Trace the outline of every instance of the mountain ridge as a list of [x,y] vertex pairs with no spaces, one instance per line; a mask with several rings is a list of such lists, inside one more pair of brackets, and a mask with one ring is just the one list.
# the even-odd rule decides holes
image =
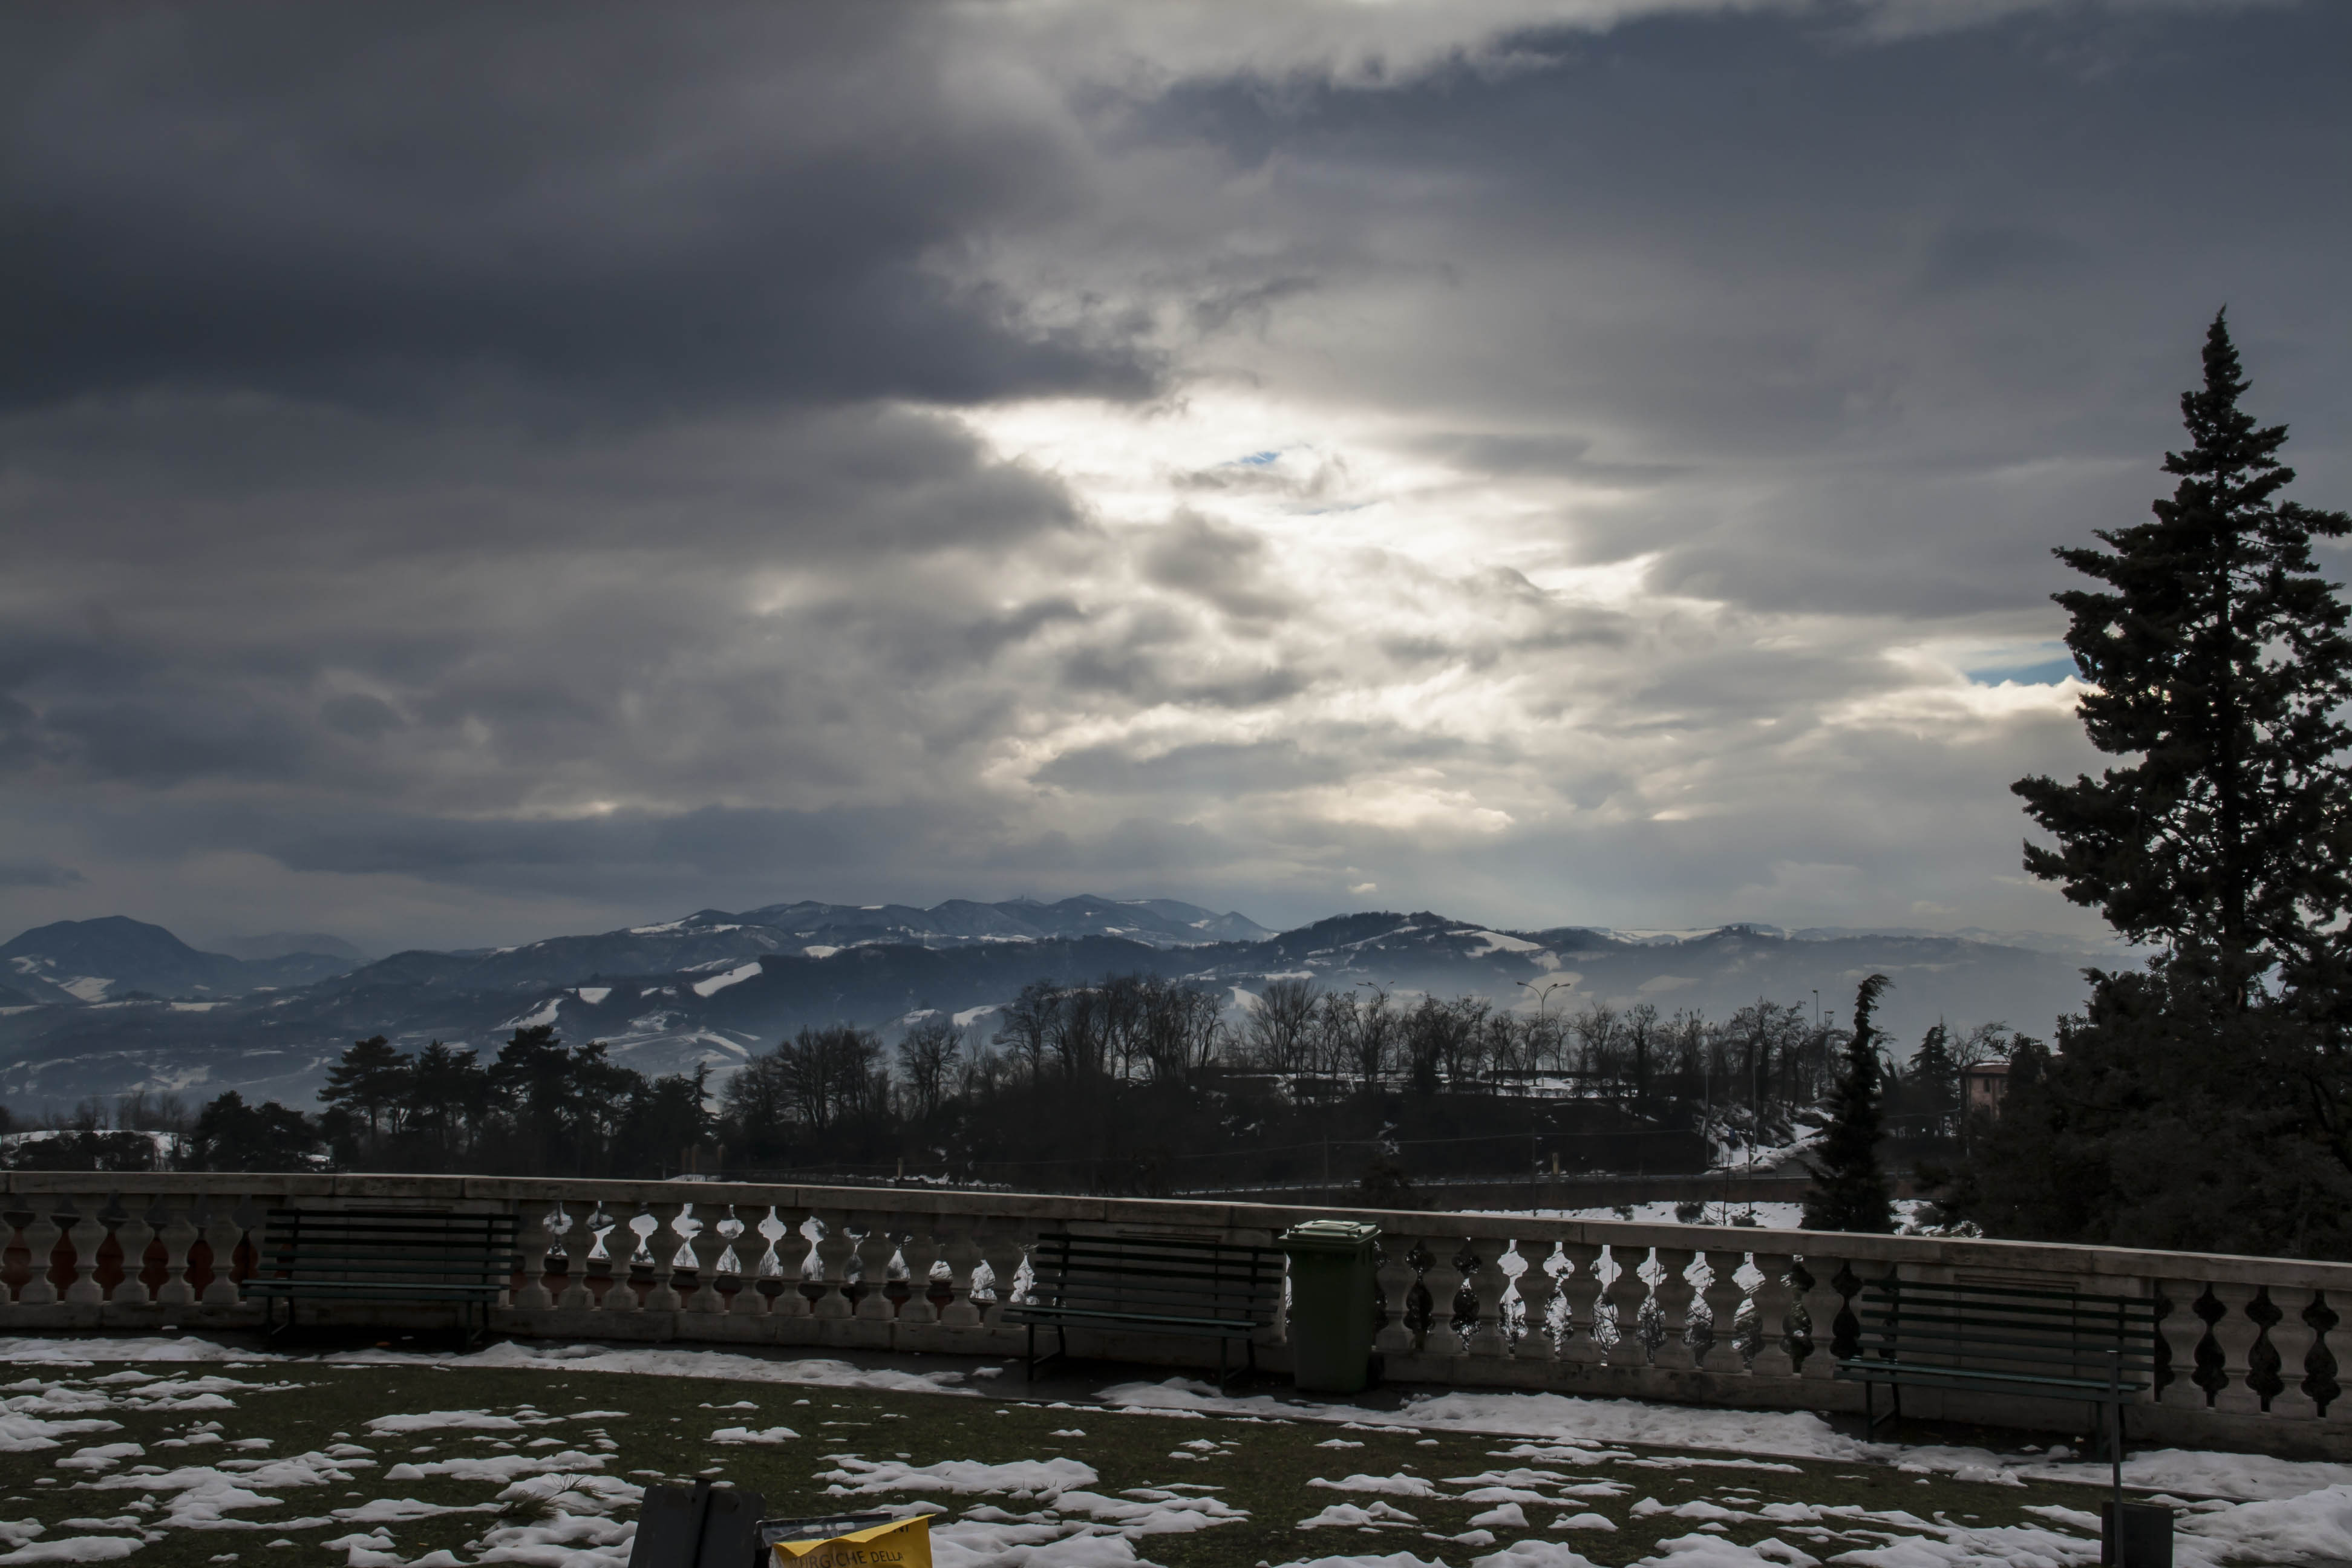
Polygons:
[[[649,1073],[710,1068],[718,1079],[801,1026],[850,1021],[892,1033],[914,1017],[937,1012],[979,1028],[1028,981],[1086,982],[1108,973],[1141,971],[1213,989],[1233,1007],[1279,978],[1399,995],[1475,994],[1516,1008],[1650,1005],[1725,1017],[1759,998],[1836,1014],[1863,974],[1885,972],[1895,981],[1881,1019],[1904,1040],[1939,1018],[1959,1026],[1999,1019],[2040,1035],[2084,994],[2080,968],[2063,955],[1944,935],[1797,936],[1749,922],[1673,934],[1575,926],[1510,931],[1431,912],[1356,911],[1251,941],[1174,942],[1171,927],[1205,937],[1201,922],[1230,920],[1188,905],[1078,899],[998,910],[1029,930],[1007,934],[975,905],[938,918],[959,926],[927,944],[903,935],[908,907],[797,903],[749,911],[793,919],[782,927],[709,909],[670,921],[499,949],[402,952],[299,985],[227,996],[56,1002],[0,1012],[0,1098],[22,1107],[142,1089],[206,1095],[235,1087],[253,1098],[304,1099],[350,1040],[382,1033],[409,1049],[436,1038],[490,1054],[517,1026],[550,1023],[568,1040],[605,1039],[617,1058]],[[1097,925],[1076,935],[1036,934],[1050,918]],[[845,943],[808,938],[863,934]]]

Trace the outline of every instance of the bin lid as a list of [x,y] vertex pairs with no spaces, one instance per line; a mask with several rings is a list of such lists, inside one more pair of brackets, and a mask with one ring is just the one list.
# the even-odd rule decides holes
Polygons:
[[1378,1224],[1338,1219],[1316,1219],[1294,1225],[1278,1238],[1278,1245],[1289,1251],[1337,1250],[1353,1251],[1377,1238],[1381,1234]]

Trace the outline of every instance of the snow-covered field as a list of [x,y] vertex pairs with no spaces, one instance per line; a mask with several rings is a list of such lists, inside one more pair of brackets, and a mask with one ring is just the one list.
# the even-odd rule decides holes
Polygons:
[[[1015,1403],[998,1367],[942,1371],[670,1349],[502,1344],[465,1358],[373,1350],[316,1357],[267,1355],[197,1339],[0,1340],[0,1355],[19,1375],[0,1390],[0,1564],[138,1558],[145,1565],[341,1562],[352,1568],[450,1568],[494,1563],[622,1568],[645,1484],[710,1474],[761,1489],[773,1514],[869,1507],[930,1514],[940,1568],[1201,1568],[1256,1563],[1355,1568],[1746,1568],[1835,1563],[1882,1568],[2067,1568],[2097,1561],[2095,1490],[2106,1472],[2062,1450],[2008,1452],[1859,1442],[1810,1415],[1712,1410],[1548,1394],[1434,1393],[1385,1412],[1269,1394],[1228,1396],[1185,1378],[1102,1386],[1088,1402]],[[2126,1482],[2180,1508],[2179,1563],[2318,1563],[2352,1550],[2352,1466],[2160,1449],[2131,1457]]]

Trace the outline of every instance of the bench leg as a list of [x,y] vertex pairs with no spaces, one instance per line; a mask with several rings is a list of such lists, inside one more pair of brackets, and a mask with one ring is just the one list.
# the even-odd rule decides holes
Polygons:
[[1037,1363],[1036,1337],[1036,1326],[1034,1322],[1027,1326],[1026,1351],[1024,1372],[1024,1381],[1034,1383]]

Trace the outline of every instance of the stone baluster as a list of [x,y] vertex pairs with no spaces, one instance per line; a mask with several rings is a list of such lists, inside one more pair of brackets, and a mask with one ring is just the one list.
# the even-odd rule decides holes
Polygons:
[[548,1225],[550,1211],[546,1199],[527,1197],[517,1204],[517,1248],[520,1261],[520,1286],[510,1293],[510,1304],[517,1311],[538,1312],[551,1310],[555,1302],[546,1285],[547,1258],[555,1238]]
[[905,1237],[900,1249],[907,1267],[909,1296],[898,1313],[899,1323],[928,1327],[940,1321],[940,1308],[931,1300],[934,1265],[939,1261],[941,1248],[935,1234],[935,1223],[926,1215],[902,1216],[893,1226],[894,1230],[904,1226]]
[[2212,1408],[2219,1412],[2254,1415],[2261,1411],[2261,1396],[2249,1385],[2249,1353],[2260,1334],[2259,1327],[2246,1310],[2254,1302],[2256,1287],[2219,1280],[2212,1285],[2213,1296],[2227,1310],[2212,1323],[2213,1336],[2224,1356],[2222,1366],[2228,1381],[2212,1400]]
[[[596,1301],[590,1282],[590,1257],[594,1246],[593,1225],[597,1205],[593,1201],[569,1197],[559,1202],[555,1213],[563,1220],[561,1233],[550,1232],[561,1244],[564,1265],[564,1289],[551,1296],[553,1309],[566,1312],[593,1310]],[[541,1266],[545,1268],[544,1255]]]
[[953,1298],[940,1312],[939,1321],[943,1328],[953,1331],[977,1330],[982,1321],[979,1307],[971,1299],[971,1279],[982,1255],[968,1226],[959,1226],[948,1236],[942,1252],[950,1270],[948,1283]]
[[813,1242],[802,1228],[809,1217],[807,1210],[796,1206],[775,1211],[775,1218],[784,1233],[773,1240],[781,1290],[772,1303],[772,1314],[782,1319],[807,1320],[813,1315],[813,1304],[803,1290],[804,1268],[813,1250]]
[[1601,1285],[1598,1274],[1602,1249],[1596,1245],[1580,1242],[1563,1242],[1560,1252],[1570,1269],[1560,1277],[1558,1288],[1563,1302],[1559,1352],[1562,1364],[1579,1367],[1599,1364],[1605,1353],[1594,1331]]
[[1606,1350],[1607,1363],[1612,1367],[1641,1367],[1648,1364],[1648,1352],[1642,1337],[1641,1309],[1649,1289],[1639,1275],[1646,1258],[1645,1249],[1611,1243],[1610,1255],[1617,1272],[1605,1288],[1605,1298],[1615,1310],[1616,1340]]
[[1465,1353],[1475,1357],[1494,1358],[1508,1355],[1510,1346],[1501,1321],[1502,1297],[1506,1282],[1496,1256],[1502,1244],[1493,1240],[1471,1241],[1463,1275],[1475,1302],[1470,1331],[1465,1345]]
[[1739,1311],[1748,1293],[1738,1278],[1748,1258],[1740,1250],[1716,1250],[1706,1255],[1712,1276],[1703,1296],[1709,1311],[1711,1338],[1702,1364],[1717,1374],[1743,1374],[1748,1369],[1740,1350]]
[[67,1288],[65,1300],[71,1305],[97,1308],[103,1304],[104,1293],[96,1279],[100,1251],[107,1238],[107,1228],[99,1215],[104,1201],[103,1194],[78,1194],[71,1198],[77,1218],[68,1234],[73,1247],[75,1278]]
[[1523,1335],[1513,1347],[1514,1359],[1549,1364],[1556,1350],[1549,1321],[1559,1284],[1549,1268],[1553,1248],[1549,1243],[1520,1242],[1517,1248],[1528,1266],[1517,1278],[1517,1287],[1523,1308]]
[[814,1249],[822,1268],[822,1293],[813,1304],[812,1314],[816,1319],[829,1321],[848,1320],[854,1316],[854,1306],[848,1297],[848,1261],[855,1254],[855,1242],[847,1230],[847,1215],[845,1211],[827,1209],[816,1215],[824,1230]]
[[1416,1338],[1409,1323],[1411,1294],[1418,1278],[1410,1257],[1419,1238],[1403,1235],[1392,1235],[1381,1237],[1381,1254],[1375,1275],[1385,1302],[1385,1320],[1374,1337],[1374,1350],[1385,1355],[1411,1354],[1415,1349]]
[[2301,1386],[2305,1374],[2305,1363],[2316,1337],[2304,1315],[2314,1293],[2305,1289],[2273,1286],[2268,1290],[2270,1300],[2281,1315],[2269,1330],[2269,1339],[2279,1358],[2278,1375],[2284,1386],[2270,1398],[2269,1414],[2275,1418],[2292,1421],[2308,1421],[2317,1418],[2317,1405]]
[[[855,1307],[855,1316],[861,1323],[887,1325],[895,1319],[896,1309],[887,1293],[889,1264],[895,1253],[895,1216],[880,1211],[866,1211],[854,1216],[861,1232],[856,1240],[862,1292]],[[887,1342],[887,1331],[878,1342]]]
[[1793,1294],[1788,1277],[1794,1261],[1788,1254],[1754,1254],[1754,1264],[1762,1277],[1753,1294],[1757,1318],[1758,1349],[1748,1369],[1753,1376],[1776,1377],[1793,1375],[1796,1366],[1788,1343],[1788,1315]]
[[151,1304],[154,1297],[144,1278],[147,1250],[157,1232],[148,1217],[149,1199],[135,1197],[123,1204],[122,1217],[116,1225],[114,1235],[121,1254],[122,1276],[109,1298],[115,1304],[131,1308],[143,1308]]
[[1451,1358],[1464,1352],[1463,1340],[1454,1326],[1456,1305],[1465,1273],[1456,1261],[1465,1243],[1460,1237],[1446,1236],[1429,1238],[1427,1246],[1433,1259],[1423,1277],[1431,1301],[1431,1320],[1422,1346],[1424,1355]]
[[2183,1280],[2159,1279],[2151,1284],[2158,1315],[2154,1327],[2161,1353],[2157,1357],[2160,1368],[2152,1374],[2152,1401],[2162,1405],[2185,1409],[2201,1407],[2206,1396],[2196,1382],[2196,1352],[2205,1328],[2192,1309],[2202,1285]]
[[203,1199],[205,1206],[204,1238],[208,1248],[210,1278],[202,1293],[202,1305],[207,1308],[235,1307],[243,1300],[234,1275],[236,1250],[247,1230],[238,1215],[243,1197],[234,1194],[207,1194]]
[[684,1302],[682,1310],[688,1314],[710,1317],[724,1315],[728,1310],[727,1297],[719,1289],[720,1261],[730,1243],[721,1227],[730,1216],[730,1211],[723,1205],[697,1204],[694,1217],[702,1223],[687,1243],[695,1263],[696,1288]]
[[634,1261],[637,1250],[643,1240],[635,1226],[635,1215],[614,1215],[607,1212],[604,1216],[613,1221],[603,1240],[608,1269],[608,1285],[600,1304],[604,1312],[635,1313],[644,1310],[645,1300],[635,1289]]
[[[1836,1318],[1843,1309],[1843,1299],[1833,1281],[1843,1267],[1840,1260],[1828,1256],[1805,1256],[1801,1266],[1810,1281],[1803,1289],[1802,1300],[1808,1320],[1809,1352],[1801,1361],[1801,1376],[1810,1383],[1826,1384],[1834,1376],[1836,1363],[1833,1345]],[[1825,1407],[1831,1401],[1825,1387],[1816,1393]]]
[[644,1300],[644,1309],[650,1312],[677,1312],[684,1301],[677,1288],[677,1256],[688,1244],[686,1205],[677,1202],[647,1202],[645,1211],[652,1215],[656,1225],[645,1241],[651,1258],[651,1286]]
[[748,1217],[740,1207],[735,1210],[744,1227],[733,1243],[740,1269],[739,1289],[729,1300],[730,1315],[752,1317],[769,1315],[772,1300],[761,1287],[766,1277],[762,1272],[772,1251],[776,1253],[778,1268],[782,1268],[781,1239],[770,1237],[765,1227],[781,1225],[772,1208],[752,1205]]
[[55,1217],[56,1197],[44,1194],[26,1194],[23,1202],[31,1217],[21,1232],[27,1253],[28,1277],[17,1298],[18,1304],[26,1306],[51,1306],[60,1299],[50,1271],[54,1251],[63,1233]]
[[1024,1237],[1013,1226],[1018,1223],[1008,1218],[998,1218],[982,1240],[984,1258],[992,1272],[992,1299],[984,1314],[985,1327],[1015,1331],[1019,1326],[1003,1324],[1003,1313],[1013,1301],[1016,1277],[1024,1254]]
[[2344,1319],[2326,1300],[2326,1292],[2315,1290],[2298,1316],[2312,1334],[2312,1342],[2301,1365],[2291,1368],[2289,1373],[2322,1418],[2343,1418],[2343,1382],[2339,1374],[2346,1370],[2336,1352]]
[[1696,1363],[1687,1337],[1691,1325],[1690,1305],[1696,1291],[1685,1274],[1699,1254],[1689,1248],[1659,1247],[1656,1256],[1661,1276],[1652,1291],[1660,1310],[1662,1336],[1654,1356],[1654,1364],[1669,1371],[1689,1371]]
[[156,1211],[166,1215],[161,1232],[165,1253],[165,1280],[155,1294],[155,1303],[170,1313],[179,1313],[195,1305],[195,1292],[187,1279],[191,1250],[202,1234],[194,1221],[193,1199],[173,1199],[167,1206],[159,1198]]

